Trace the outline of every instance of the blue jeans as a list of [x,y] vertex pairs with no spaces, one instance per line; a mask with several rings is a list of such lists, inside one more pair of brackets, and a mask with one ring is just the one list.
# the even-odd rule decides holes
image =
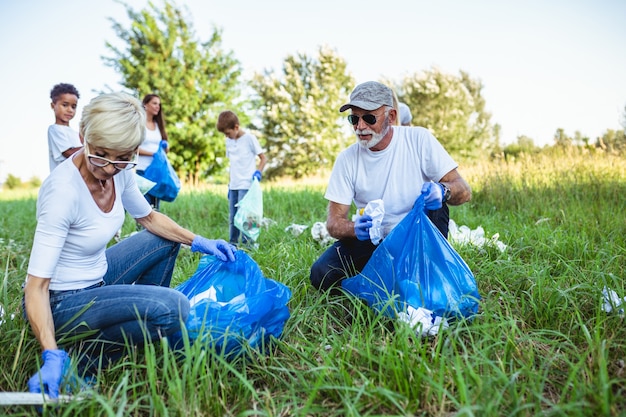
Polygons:
[[86,289],[65,291],[50,291],[50,303],[57,337],[60,345],[67,345],[72,350],[76,349],[79,369],[82,373],[92,373],[101,365],[107,365],[125,354],[125,343],[137,346],[169,335],[179,330],[189,314],[189,301],[183,294],[169,287],[180,244],[163,239],[146,231],[142,231],[106,249],[108,268],[102,283]]
[[[356,239],[343,239],[337,241],[330,247],[315,261],[310,270],[310,279],[311,283],[316,289],[326,291],[331,289],[331,294],[336,294],[340,293],[341,282],[344,278],[351,277],[362,271],[372,255],[377,246],[373,245],[370,240],[364,241],[360,241]],[[446,203],[442,208],[434,211],[428,211],[428,217],[444,236],[447,240],[448,233],[449,217],[449,209]]]
[[248,190],[233,190],[229,189],[228,193],[229,205],[229,243],[234,245],[238,245],[239,241],[240,233],[242,239],[242,243],[247,244],[249,239],[246,235],[241,233],[239,229],[235,226],[234,221],[235,216],[238,208],[236,206],[243,198],[247,194]]

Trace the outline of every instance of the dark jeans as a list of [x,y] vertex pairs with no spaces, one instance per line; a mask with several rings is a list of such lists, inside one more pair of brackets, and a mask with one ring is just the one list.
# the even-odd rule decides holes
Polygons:
[[[340,294],[341,281],[345,278],[353,276],[362,271],[372,255],[377,246],[373,245],[370,240],[364,241],[360,241],[356,239],[343,239],[337,241],[322,254],[311,267],[310,274],[310,279],[311,283],[316,289],[325,291],[330,289],[333,294]],[[448,235],[449,213],[449,208],[445,203],[441,209],[427,212],[428,217],[444,236],[447,240]]]
[[234,221],[235,216],[238,208],[236,206],[244,197],[247,194],[248,190],[233,190],[229,189],[228,193],[229,205],[229,243],[230,243],[236,246],[239,244],[239,239],[241,234],[242,243],[247,244],[249,240],[245,234],[241,233],[239,229],[235,226]]

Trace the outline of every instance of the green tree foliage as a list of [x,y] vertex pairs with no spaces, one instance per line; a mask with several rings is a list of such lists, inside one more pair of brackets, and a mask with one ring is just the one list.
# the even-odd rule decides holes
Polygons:
[[284,61],[281,75],[277,75],[272,71],[266,71],[262,74],[255,74],[251,84],[258,94],[257,104],[261,115],[261,133],[266,142],[268,161],[266,172],[269,177],[286,175],[297,178],[318,172],[321,167],[330,168],[340,150],[345,147],[349,139],[347,124],[338,111],[339,107],[345,103],[354,85],[353,77],[347,72],[345,61],[329,48],[320,46],[317,57],[310,57],[305,54],[289,55]]
[[574,139],[566,134],[563,128],[558,128],[555,133],[553,137],[555,145],[555,146],[563,148],[566,148],[572,146],[574,142]]
[[22,182],[20,178],[11,174],[8,174],[6,178],[4,183],[4,187],[11,190],[16,189],[22,186]]
[[125,46],[122,50],[107,41],[106,47],[113,53],[113,57],[103,57],[105,64],[114,68],[123,78],[121,84],[138,95],[140,99],[146,94],[155,93],[161,97],[168,135],[171,142],[168,157],[180,175],[195,183],[205,176],[221,170],[225,163],[225,145],[222,137],[215,128],[216,115],[226,108],[238,110],[233,103],[238,95],[239,78],[241,73],[239,62],[233,58],[232,53],[223,51],[221,47],[221,32],[215,29],[207,42],[198,41],[190,21],[176,5],[166,0],[161,8],[149,1],[149,7],[137,12],[125,3],[127,13],[132,23],[129,29],[111,18],[112,27]]
[[604,133],[602,137],[598,137],[595,146],[609,152],[616,153],[621,153],[626,152],[626,130],[615,130],[609,129]]
[[490,123],[491,116],[485,109],[485,101],[481,93],[483,86],[480,80],[472,79],[465,71],[460,71],[458,75],[444,73],[435,67],[425,71],[406,76],[396,88],[399,100],[405,103],[411,108],[413,116],[412,125],[427,127],[451,154],[468,157],[473,157],[481,155],[495,145],[493,126]]
[[531,154],[539,152],[540,148],[536,147],[533,139],[525,135],[517,136],[517,142],[512,144],[507,145],[504,149],[504,153],[506,157],[516,157],[522,154]]

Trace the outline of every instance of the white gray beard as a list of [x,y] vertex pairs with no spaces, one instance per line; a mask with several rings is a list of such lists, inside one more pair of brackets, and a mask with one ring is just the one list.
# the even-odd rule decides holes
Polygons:
[[[383,139],[390,129],[390,125],[386,119],[385,121],[384,128],[381,133],[378,134],[373,131],[369,129],[359,130],[355,130],[355,134],[357,135],[357,139],[360,146],[367,149],[370,149],[375,146]],[[359,139],[359,135],[372,135],[372,138],[369,140],[363,140]]]

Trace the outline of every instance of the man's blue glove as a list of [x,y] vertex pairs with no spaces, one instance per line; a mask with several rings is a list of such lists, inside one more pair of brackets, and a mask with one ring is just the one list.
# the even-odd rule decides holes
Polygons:
[[234,253],[236,249],[233,245],[221,239],[215,240],[208,239],[198,235],[192,240],[191,249],[194,252],[200,252],[216,256],[219,259],[223,261],[235,261]]
[[443,194],[444,190],[442,185],[438,183],[428,182],[429,183],[424,183],[422,188],[421,193],[424,197],[424,205],[425,209],[430,210],[436,210],[442,208],[443,200]]
[[165,140],[161,140],[160,143],[161,148],[163,148],[165,150],[169,149],[168,148],[168,142]]
[[262,175],[260,171],[258,170],[256,170],[253,174],[252,178],[255,179],[255,178],[260,182],[262,178]]
[[363,215],[356,220],[354,227],[356,236],[358,240],[365,241],[370,239],[369,230],[372,226],[372,217],[369,215]]
[[41,388],[44,387],[44,393],[48,394],[50,398],[58,398],[60,385],[65,365],[69,358],[68,354],[63,350],[44,350],[42,357],[44,363],[40,370],[31,377],[28,382],[28,388],[31,393],[41,393]]

